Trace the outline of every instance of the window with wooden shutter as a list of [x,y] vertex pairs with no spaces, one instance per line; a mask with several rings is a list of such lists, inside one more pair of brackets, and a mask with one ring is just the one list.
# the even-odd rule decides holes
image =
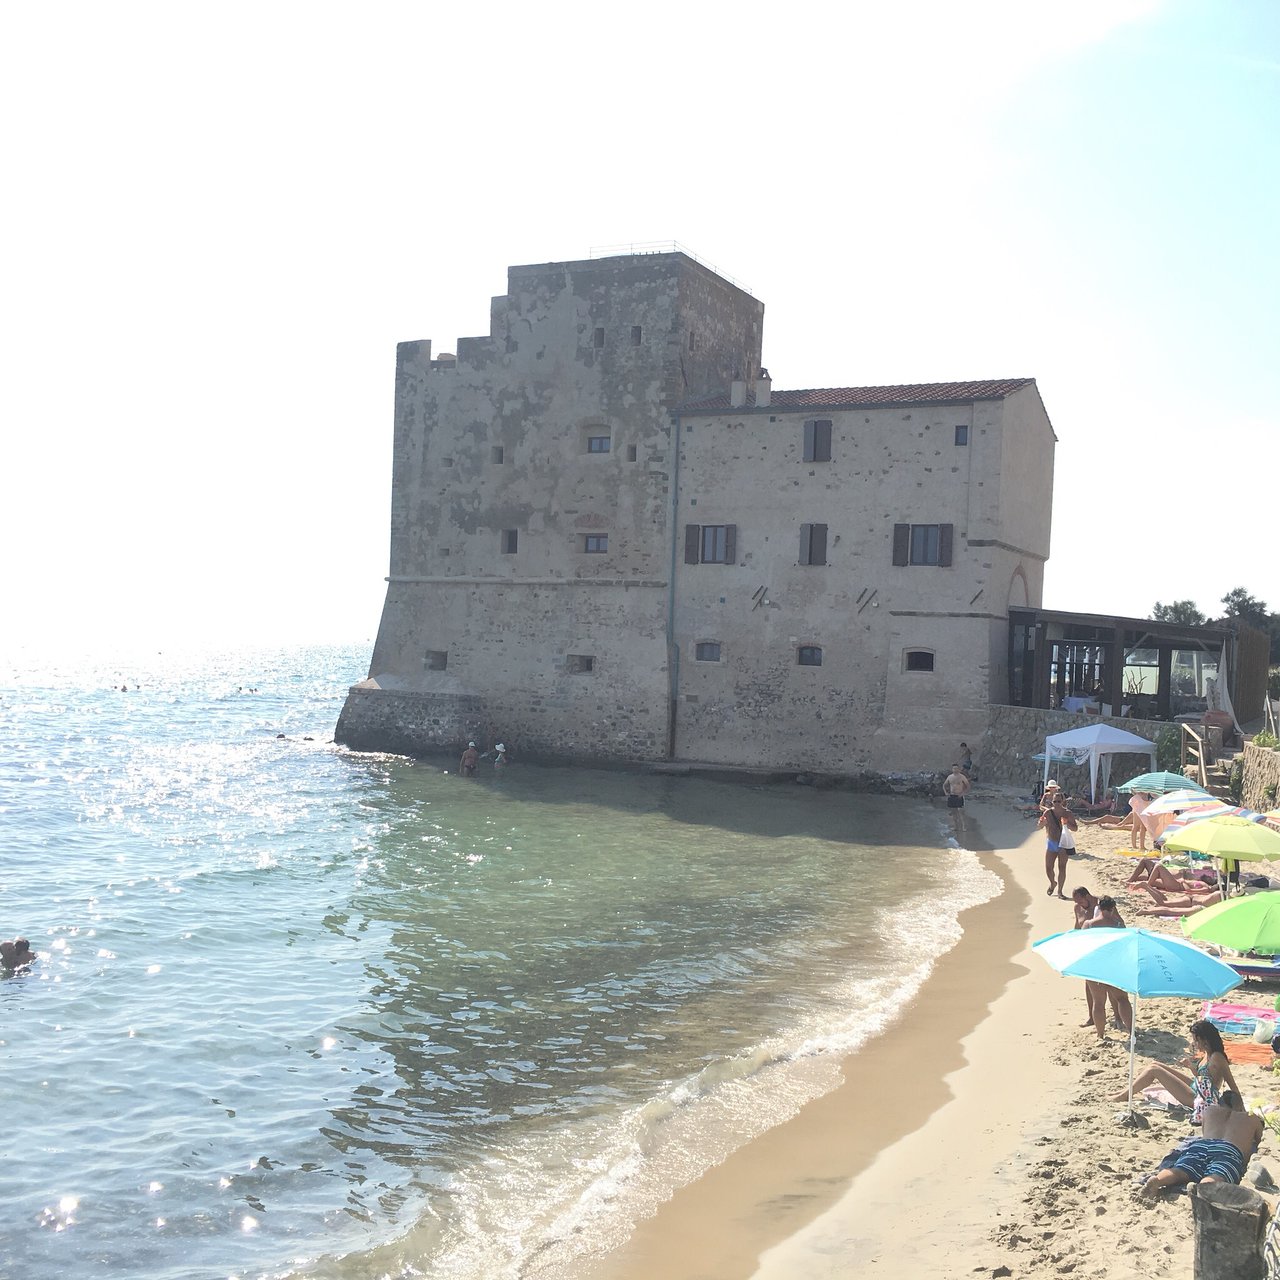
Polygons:
[[731,564],[736,563],[736,525],[687,525],[685,537],[685,563],[693,564],[700,563]]
[[831,460],[831,446],[832,420],[806,420],[803,425],[803,460],[807,462],[823,462]]
[[953,533],[953,524],[944,524],[939,526],[938,551],[937,565],[944,567],[952,566]]
[[892,563],[896,566],[906,566],[909,561],[911,526],[907,524],[895,524],[893,531]]
[[826,565],[827,524],[801,524],[799,564],[804,565]]

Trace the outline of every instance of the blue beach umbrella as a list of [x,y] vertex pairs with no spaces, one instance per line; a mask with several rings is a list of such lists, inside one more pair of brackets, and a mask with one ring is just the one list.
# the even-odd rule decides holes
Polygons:
[[1062,974],[1115,986],[1135,997],[1130,1035],[1129,1106],[1132,1110],[1138,998],[1176,996],[1205,999],[1218,998],[1244,981],[1229,965],[1180,939],[1143,929],[1099,928],[1070,930],[1041,939],[1031,948]]

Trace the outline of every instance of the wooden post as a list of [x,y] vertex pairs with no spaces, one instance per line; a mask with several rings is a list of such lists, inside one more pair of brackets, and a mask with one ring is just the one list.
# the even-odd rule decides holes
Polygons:
[[1194,1280],[1264,1280],[1263,1246],[1270,1215],[1267,1202],[1251,1188],[1231,1183],[1212,1182],[1195,1184],[1191,1188],[1194,1234]]

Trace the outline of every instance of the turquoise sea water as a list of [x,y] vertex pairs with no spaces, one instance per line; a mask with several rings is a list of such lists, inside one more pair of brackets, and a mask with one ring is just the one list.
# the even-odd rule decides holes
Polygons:
[[956,913],[998,889],[971,853],[946,846],[940,811],[917,801],[521,764],[517,742],[507,772],[460,779],[450,762],[349,755],[331,743],[345,688],[366,673],[365,649],[310,649],[7,663],[1,695],[0,937],[24,932],[42,957],[32,971],[0,980],[0,1077],[5,1159],[0,1162],[0,1274],[25,1276],[443,1278],[572,1276],[579,1260],[614,1244],[672,1190],[838,1081],[838,1059],[890,1023],[958,933]]

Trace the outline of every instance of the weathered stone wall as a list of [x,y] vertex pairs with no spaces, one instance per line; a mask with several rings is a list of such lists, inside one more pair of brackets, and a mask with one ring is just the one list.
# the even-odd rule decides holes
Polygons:
[[1244,775],[1242,795],[1242,804],[1258,811],[1268,811],[1278,806],[1277,793],[1280,789],[1280,751],[1256,746],[1252,743],[1247,743],[1244,750]]
[[500,700],[459,694],[386,691],[356,687],[350,691],[335,731],[335,740],[355,750],[420,756],[440,753],[459,754],[470,739],[488,751],[500,740],[513,760],[578,761],[613,764],[661,760],[665,751],[665,723],[659,708],[610,702],[582,715],[561,718],[549,713],[545,698],[531,694],[521,696],[504,691]]
[[[989,724],[975,757],[975,775],[983,781],[1015,785],[1030,788],[1043,777],[1043,762],[1033,761],[1032,756],[1043,751],[1046,736],[1101,722],[1155,741],[1160,733],[1169,727],[1168,722],[1124,718],[1114,719],[1055,710],[998,705],[989,708]],[[1140,754],[1117,753],[1111,757],[1111,781],[1114,786],[1151,768],[1150,757]],[[1088,766],[1053,764],[1050,773],[1067,791],[1078,794],[1087,793],[1089,782]]]

